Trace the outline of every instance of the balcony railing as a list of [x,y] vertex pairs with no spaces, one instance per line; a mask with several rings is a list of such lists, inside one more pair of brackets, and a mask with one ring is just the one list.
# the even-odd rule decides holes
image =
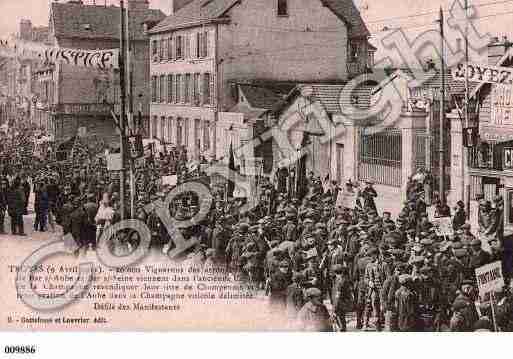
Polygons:
[[58,104],[51,106],[51,111],[56,114],[86,115],[109,115],[113,109],[113,104],[105,103],[66,103],[62,104]]
[[468,157],[468,164],[470,168],[477,169],[483,169],[501,171],[503,170],[503,156],[502,152],[503,146],[499,146],[493,143],[490,143],[483,146],[471,148],[469,148]]

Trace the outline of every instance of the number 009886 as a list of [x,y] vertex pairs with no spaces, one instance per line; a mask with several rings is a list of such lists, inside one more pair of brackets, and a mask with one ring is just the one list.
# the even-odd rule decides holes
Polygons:
[[36,346],[32,345],[6,345],[4,348],[4,352],[7,354],[32,354],[36,353]]

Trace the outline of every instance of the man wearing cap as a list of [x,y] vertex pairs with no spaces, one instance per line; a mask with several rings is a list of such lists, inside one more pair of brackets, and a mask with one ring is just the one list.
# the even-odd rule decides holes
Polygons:
[[290,270],[290,266],[288,261],[282,260],[279,264],[278,271],[272,273],[269,281],[270,303],[274,310],[279,311],[285,311],[286,307],[287,295],[287,287],[291,284],[292,274]]
[[464,245],[466,245],[470,246],[471,242],[476,238],[472,233],[471,231],[471,227],[470,223],[464,223],[461,228],[462,232],[462,234],[460,235],[462,243],[464,243]]
[[454,209],[455,211],[454,216],[452,221],[452,225],[454,230],[457,230],[465,224],[466,220],[466,213],[464,209],[464,204],[462,200],[458,201],[456,206]]
[[367,265],[372,261],[372,259],[369,254],[373,253],[363,248],[360,250],[361,256],[359,257],[355,257],[356,263],[354,267],[353,274],[353,281],[357,286],[357,291],[356,296],[357,300],[356,305],[357,329],[361,329],[363,326],[363,316],[367,301],[368,284],[365,277]]
[[394,307],[397,317],[397,329],[402,332],[408,332],[415,331],[416,329],[418,318],[418,304],[417,297],[412,289],[412,277],[407,274],[399,275],[400,288],[395,293]]
[[366,185],[364,189],[360,192],[360,196],[364,199],[364,208],[370,210],[377,211],[374,199],[378,196],[377,193],[373,187],[373,183],[369,181],[364,182]]
[[349,277],[348,268],[340,264],[334,264],[330,271],[334,274],[333,284],[331,288],[331,295],[330,297],[336,321],[341,331],[346,331],[346,312],[352,307],[354,299],[353,296],[353,287]]
[[[381,331],[384,319],[381,311],[380,294],[383,283],[386,278],[385,263],[383,262],[378,250],[374,248],[369,251],[369,256],[371,257],[371,261],[367,265],[365,271],[365,280],[368,286],[367,301],[371,304],[366,306],[366,311],[372,310],[372,312],[375,317],[375,326],[378,331]],[[368,311],[366,314],[366,325],[370,316]]]
[[305,303],[304,293],[302,284],[305,278],[303,274],[299,272],[294,272],[292,276],[292,283],[287,287],[286,294],[287,292],[286,306],[287,318],[291,321],[295,321],[299,312]]
[[333,330],[328,311],[322,302],[322,292],[317,288],[313,287],[306,290],[306,297],[308,301],[302,308],[298,314],[298,319],[299,329],[303,331],[330,332]]
[[456,306],[461,308],[461,313],[464,318],[464,322],[463,331],[472,331],[473,326],[477,321],[479,319],[479,315],[476,308],[474,299],[475,295],[474,282],[471,280],[463,280],[460,287],[460,292],[454,301],[453,308]]
[[7,210],[8,201],[7,194],[8,196],[8,191],[9,183],[7,179],[1,176],[0,181],[0,234],[5,234],[5,226],[4,228],[6,210]]
[[489,263],[491,258],[490,254],[482,249],[482,242],[478,239],[474,239],[471,243],[471,252],[469,264],[470,270],[474,271],[476,269]]

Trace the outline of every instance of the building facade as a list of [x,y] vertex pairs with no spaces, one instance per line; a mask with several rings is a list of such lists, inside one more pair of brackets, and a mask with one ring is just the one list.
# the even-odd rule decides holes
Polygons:
[[[120,114],[120,102],[119,71],[103,71],[60,63],[46,64],[38,70],[38,79],[42,92],[40,107],[41,115],[48,118],[49,130],[58,143],[68,140],[80,133],[98,137],[106,143],[115,146],[119,143],[119,134],[110,111]],[[66,3],[53,2],[50,6],[49,39],[53,46],[94,50],[99,49],[114,49],[120,47],[120,8],[113,6],[102,6],[85,4],[81,1],[70,1]],[[149,76],[149,43],[145,32],[148,27],[163,19],[165,15],[159,10],[150,9],[148,0],[127,0],[129,16],[130,49],[132,68],[132,84],[133,104],[136,111],[140,109],[147,123],[150,97]]]
[[[186,147],[191,158],[217,158],[226,157],[230,141],[226,141],[225,129],[230,128],[221,123],[220,113],[226,113],[239,103],[237,82],[254,80],[299,82],[347,80],[351,76],[364,71],[371,60],[372,49],[367,40],[369,33],[356,8],[351,0],[308,0],[286,1],[279,0],[249,1],[193,0],[151,30],[151,73],[152,79],[151,134],[162,142]],[[243,125],[242,131],[246,133],[248,129]]]

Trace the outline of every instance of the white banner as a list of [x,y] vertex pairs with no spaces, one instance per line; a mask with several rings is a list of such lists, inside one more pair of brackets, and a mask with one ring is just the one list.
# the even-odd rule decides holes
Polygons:
[[439,218],[433,218],[432,222],[435,228],[436,234],[439,236],[451,236],[454,234],[452,225],[452,221],[451,217],[441,217]]
[[82,67],[88,67],[103,70],[115,69],[119,67],[119,49],[94,50],[76,49],[62,48],[49,46],[38,43],[20,41],[13,46],[0,46],[0,56],[4,57],[30,59],[39,59],[44,62],[52,63],[59,62]]

